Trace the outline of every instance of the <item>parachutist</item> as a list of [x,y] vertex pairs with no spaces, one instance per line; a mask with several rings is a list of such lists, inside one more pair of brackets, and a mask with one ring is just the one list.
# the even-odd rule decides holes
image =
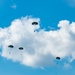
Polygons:
[[9,54],[11,54],[10,51]]

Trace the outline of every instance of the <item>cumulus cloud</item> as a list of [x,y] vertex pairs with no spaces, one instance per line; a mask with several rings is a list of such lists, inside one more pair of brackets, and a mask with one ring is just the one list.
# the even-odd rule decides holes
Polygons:
[[[45,30],[40,28],[40,19],[38,18],[27,17],[23,17],[19,19],[14,19],[16,20],[12,21],[10,26],[5,28],[0,28],[0,48],[2,49],[1,56],[16,62],[19,62],[24,65],[34,67],[38,67],[42,68],[46,66],[51,66],[55,64],[56,57],[58,56],[62,59],[66,58],[67,61],[69,57],[69,62],[72,62],[75,58],[75,22],[70,23],[69,21],[65,20],[59,21],[58,25],[56,25],[60,28],[56,30],[45,31]],[[38,22],[38,25],[32,25],[32,22]],[[12,45],[14,46],[14,48],[10,48],[7,46]],[[19,47],[23,47],[24,48],[23,50],[19,50]],[[40,29],[39,30],[39,31],[36,30]]]

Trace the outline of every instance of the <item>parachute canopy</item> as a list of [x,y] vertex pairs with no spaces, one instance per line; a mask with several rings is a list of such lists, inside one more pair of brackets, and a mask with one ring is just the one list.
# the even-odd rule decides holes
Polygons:
[[9,45],[8,47],[13,48],[14,46],[13,45]]
[[23,47],[19,47],[19,50],[23,50]]
[[60,60],[60,57],[56,57],[57,60]]
[[32,22],[32,25],[38,25],[38,22]]

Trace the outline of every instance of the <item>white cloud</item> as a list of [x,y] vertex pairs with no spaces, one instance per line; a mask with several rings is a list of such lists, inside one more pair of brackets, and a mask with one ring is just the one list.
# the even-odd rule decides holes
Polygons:
[[69,6],[74,7],[75,7],[75,0],[64,0]]
[[[66,20],[59,21],[58,27],[60,27],[60,29],[56,30],[44,31],[44,29],[40,29],[40,31],[36,32],[33,31],[36,30],[40,28],[39,21],[41,20],[39,18],[23,17],[19,19],[16,19],[12,22],[10,26],[6,28],[0,28],[0,46],[2,49],[2,51],[1,56],[6,57],[4,58],[10,59],[14,61],[17,61],[24,65],[29,66],[35,67],[39,67],[42,68],[40,67],[50,66],[55,64],[54,60],[57,60],[55,59],[58,55],[61,59],[67,58],[71,58],[69,60],[69,62],[72,62],[75,58],[75,22],[72,22],[70,25],[70,22]],[[34,26],[33,24],[32,26],[32,22],[35,22],[33,21],[37,21],[39,24]],[[7,46],[11,44],[15,47],[13,48],[12,49]],[[23,51],[18,49],[19,47],[23,47],[24,49]],[[11,54],[8,53],[10,52]],[[65,59],[67,60],[68,60],[68,59]]]
[[16,6],[18,5],[14,4],[10,6],[12,7],[10,8],[16,9],[18,7]]
[[72,67],[69,63],[64,63],[64,68],[69,69]]

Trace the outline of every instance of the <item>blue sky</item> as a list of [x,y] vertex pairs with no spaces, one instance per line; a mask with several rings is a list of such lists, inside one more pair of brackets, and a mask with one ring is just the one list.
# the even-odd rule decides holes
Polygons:
[[[56,29],[57,29],[57,25],[59,21],[64,20],[69,20],[70,22],[75,21],[75,7],[74,5],[72,7],[72,2],[70,2],[66,0],[67,1],[63,0],[6,0],[8,1],[4,0],[1,0],[0,3],[0,27],[2,28],[10,26],[11,22],[15,19],[20,18],[26,16],[30,16],[30,15],[36,18],[40,18],[41,22],[41,28],[46,28],[47,31],[49,26],[50,26]],[[34,68],[22,65],[20,63],[16,62],[12,62],[12,61],[7,59],[0,56],[0,75],[75,75],[75,61],[74,61],[69,65],[72,65],[71,68],[67,69],[61,66],[64,61],[60,62],[61,61],[57,61],[60,63],[56,66],[46,67],[45,70],[43,70],[39,68]],[[15,7],[12,6],[15,5]],[[75,4],[74,2],[73,5],[74,3]]]

